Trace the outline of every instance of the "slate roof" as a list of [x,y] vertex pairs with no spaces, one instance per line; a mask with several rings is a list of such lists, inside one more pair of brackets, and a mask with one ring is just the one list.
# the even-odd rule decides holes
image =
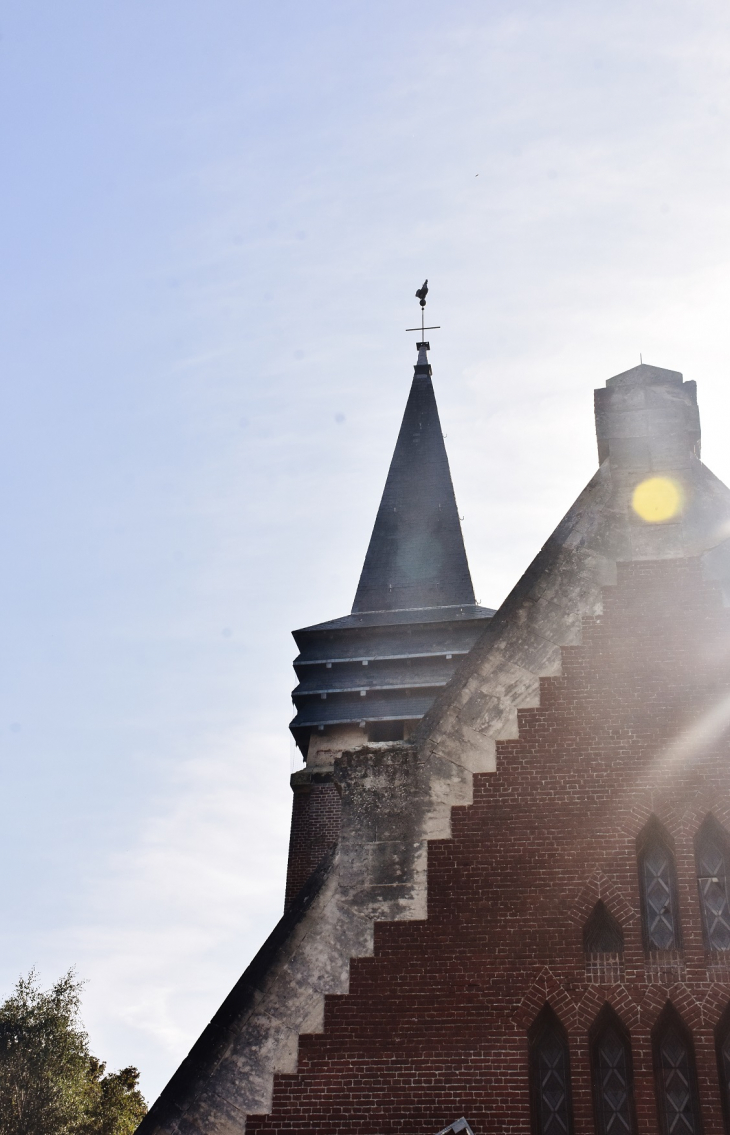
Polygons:
[[475,600],[432,381],[426,345],[421,343],[411,389],[353,605],[352,612],[393,610],[474,604]]
[[389,620],[367,621],[362,625],[352,625],[348,617],[293,632],[301,651],[294,663],[299,683],[292,695],[298,712],[290,727],[301,748],[313,727],[347,723],[368,724],[378,721],[413,721],[422,718],[481,634],[494,611],[473,604],[468,606],[404,612],[408,620]]
[[423,717],[483,631],[494,610],[479,606],[475,600],[427,356],[428,344],[419,344],[418,362],[351,614],[292,632],[300,652],[293,665],[300,681],[292,695],[297,712],[289,727],[305,754],[311,730],[344,724],[366,725],[380,721],[418,721]]

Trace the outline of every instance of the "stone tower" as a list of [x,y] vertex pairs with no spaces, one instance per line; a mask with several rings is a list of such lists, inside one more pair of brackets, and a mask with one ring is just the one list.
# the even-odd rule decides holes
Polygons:
[[696,388],[677,372],[643,365],[611,378],[595,397],[599,468],[407,740],[364,742],[334,758],[332,778],[341,801],[341,838],[316,868],[143,1122],[142,1132],[168,1135],[431,1135],[460,1130],[490,1135],[728,1135],[730,1119],[730,492],[700,461]]

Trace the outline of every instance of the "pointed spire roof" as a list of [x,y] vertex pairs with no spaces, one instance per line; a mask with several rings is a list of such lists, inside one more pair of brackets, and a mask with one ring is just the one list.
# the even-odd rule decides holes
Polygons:
[[475,603],[474,595],[428,361],[429,343],[418,343],[419,353],[411,389],[352,609],[352,613],[439,607]]

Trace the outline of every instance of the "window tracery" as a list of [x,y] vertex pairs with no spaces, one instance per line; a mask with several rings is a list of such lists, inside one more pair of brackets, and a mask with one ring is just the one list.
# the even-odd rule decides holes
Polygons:
[[677,1014],[669,1006],[657,1025],[654,1037],[656,1085],[663,1135],[699,1135],[700,1130],[697,1085],[692,1046],[689,1035]]
[[639,844],[639,871],[642,902],[642,916],[645,945],[649,950],[662,951],[676,950],[680,947],[676,875],[674,858],[668,842],[657,822],[649,825]]
[[572,1135],[572,1112],[567,1034],[553,1011],[546,1005],[534,1024],[530,1038],[530,1070],[534,1128],[536,1135]]
[[730,1132],[730,1004],[726,1010],[716,1030],[716,1050],[723,1112],[726,1132]]
[[724,951],[730,949],[730,903],[728,899],[728,878],[729,842],[727,834],[712,816],[708,816],[698,834],[695,847],[696,865],[699,893],[706,944],[712,950]]
[[593,1083],[597,1129],[600,1135],[635,1135],[631,1053],[629,1039],[615,1013],[607,1007],[599,1017],[593,1032],[591,1047]]

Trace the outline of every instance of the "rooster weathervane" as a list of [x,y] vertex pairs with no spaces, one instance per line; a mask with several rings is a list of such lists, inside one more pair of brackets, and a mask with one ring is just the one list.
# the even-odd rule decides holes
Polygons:
[[415,296],[419,299],[421,310],[421,327],[405,329],[408,331],[421,331],[421,343],[416,344],[418,347],[425,346],[427,350],[429,345],[424,343],[425,335],[425,330],[440,329],[440,325],[436,325],[428,327],[424,327],[425,315],[426,297],[428,293],[428,279],[426,279],[421,287],[416,291]]

